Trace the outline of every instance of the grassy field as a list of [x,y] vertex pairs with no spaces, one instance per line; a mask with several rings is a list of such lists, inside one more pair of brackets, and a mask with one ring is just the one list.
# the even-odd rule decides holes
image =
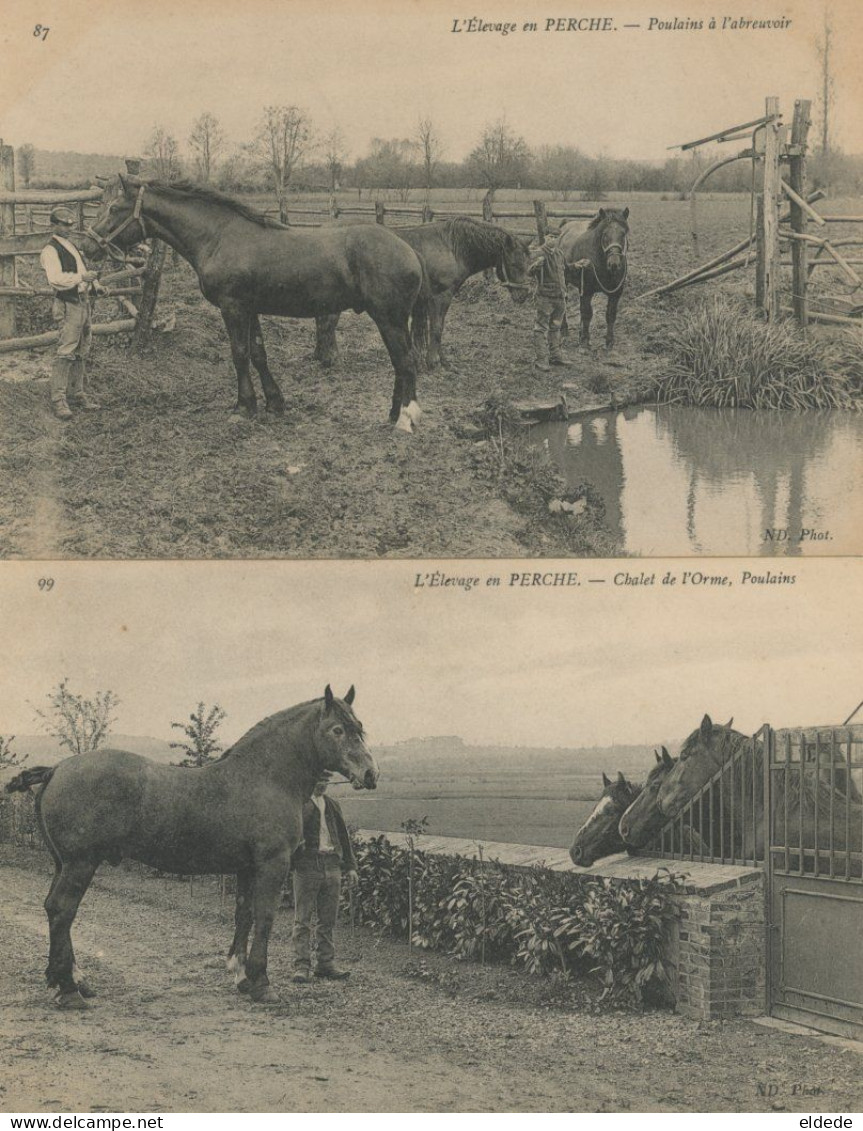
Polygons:
[[[237,385],[219,312],[204,301],[185,262],[165,274],[159,313],[176,317],[173,331],[157,334],[146,357],[131,357],[122,338],[97,338],[92,361],[93,386],[104,410],[63,427],[48,414],[48,354],[0,356],[0,556],[29,558],[394,557],[610,556],[620,550],[601,528],[601,513],[550,515],[533,468],[478,441],[477,412],[487,399],[556,399],[564,381],[572,408],[612,398],[623,404],[650,398],[663,369],[665,343],[680,314],[719,291],[746,300],[752,288],[752,269],[660,300],[638,296],[732,245],[749,231],[749,200],[724,196],[701,202],[697,255],[690,234],[690,206],[683,201],[631,198],[630,272],[617,326],[618,344],[610,355],[601,348],[604,299],[596,300],[595,348],[570,347],[571,369],[542,375],[532,368],[532,305],[516,306],[499,286],[477,279],[464,286],[446,321],[452,368],[419,377],[418,394],[425,415],[415,436],[394,433],[386,421],[393,376],[380,336],[367,316],[343,315],[339,333],[343,361],[336,371],[325,371],[313,360],[314,328],[308,320],[262,319],[271,365],[289,404],[284,417],[237,422],[229,417]],[[48,325],[47,299],[26,303],[26,333]],[[863,212],[860,201],[835,201],[830,212]],[[98,318],[112,318],[111,304],[103,303]]]
[[428,832],[435,835],[475,838],[479,840],[568,847],[576,830],[585,820],[602,788],[599,777],[592,775],[559,775],[549,774],[516,783],[510,776],[449,779],[442,785],[439,779],[386,779],[373,794],[359,793],[346,788],[334,791],[349,822],[358,827],[398,832],[404,820],[429,818]]

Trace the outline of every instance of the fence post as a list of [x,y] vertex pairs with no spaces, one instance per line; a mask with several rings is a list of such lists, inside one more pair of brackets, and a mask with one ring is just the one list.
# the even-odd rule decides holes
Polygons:
[[[493,222],[494,217],[493,210],[494,189],[489,189],[483,198],[482,203],[482,212],[483,220],[487,222]],[[495,276],[495,272],[493,268],[489,268],[484,271],[484,279],[488,282],[494,281]]]
[[545,202],[541,200],[534,200],[533,205],[538,239],[541,244],[543,242],[548,232],[548,225],[547,208]]
[[335,195],[335,193],[331,193],[329,200],[329,213],[332,219],[336,219],[339,214],[339,210]]
[[383,225],[385,222],[385,208],[383,202],[379,200],[375,200],[375,215],[376,223]]
[[142,280],[142,289],[138,309],[137,323],[133,332],[132,349],[135,354],[141,355],[150,337],[150,327],[154,314],[168,246],[162,240],[153,240],[153,249]]
[[[779,216],[778,205],[781,188],[780,179],[780,125],[774,121],[765,126],[765,144],[762,193],[763,211],[760,229],[762,236],[762,274],[763,280],[762,309],[768,322],[776,321],[779,313]],[[766,101],[766,115],[771,116],[779,115],[779,99],[770,96]]]
[[[807,141],[810,124],[810,100],[798,99],[795,104],[791,136],[792,153],[790,157],[789,170],[790,187],[802,198],[806,197],[805,174]],[[805,331],[809,321],[807,288],[808,284],[808,246],[806,242],[794,240],[792,244],[792,268],[793,276],[792,305],[798,325]],[[790,219],[792,230],[804,234],[807,226],[806,213],[792,200],[790,206]]]
[[[0,189],[11,192],[15,191],[14,150],[12,146],[4,145],[0,138]],[[15,336],[16,324],[15,297],[10,296],[0,297],[0,338]],[[0,287],[13,287],[17,285],[16,261],[14,255],[0,257]],[[0,238],[6,236],[15,237],[15,204],[1,204],[0,209]]]
[[422,219],[422,224],[430,223],[433,221],[434,215],[433,211],[427,201],[423,206]]

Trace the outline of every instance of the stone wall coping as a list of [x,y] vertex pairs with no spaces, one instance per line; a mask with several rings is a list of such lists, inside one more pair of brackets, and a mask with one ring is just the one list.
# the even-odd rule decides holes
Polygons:
[[[620,854],[608,857],[588,868],[577,868],[572,863],[567,849],[550,846],[540,846],[423,834],[414,839],[416,849],[434,855],[461,856],[470,859],[479,859],[481,845],[483,859],[521,868],[541,866],[553,871],[594,878],[603,878],[617,881],[649,879],[662,869],[683,880],[684,891],[690,894],[710,894],[757,883],[763,877],[761,868],[705,863]],[[401,832],[359,829],[356,834],[364,840],[382,836],[395,846],[407,847],[407,835]]]

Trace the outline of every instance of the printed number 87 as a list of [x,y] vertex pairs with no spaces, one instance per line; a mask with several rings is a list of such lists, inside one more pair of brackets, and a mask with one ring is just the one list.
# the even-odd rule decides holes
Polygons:
[[44,26],[40,24],[36,24],[33,33],[33,37],[40,38],[43,42],[46,39],[50,29],[48,26]]

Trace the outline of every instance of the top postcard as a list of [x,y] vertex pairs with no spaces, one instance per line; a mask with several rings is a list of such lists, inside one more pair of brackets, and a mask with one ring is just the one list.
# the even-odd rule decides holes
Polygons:
[[189,2],[109,0],[9,0],[0,47],[0,558],[444,558],[858,555],[863,547],[863,71],[863,13],[857,0],[753,0],[748,4],[627,0],[586,8],[502,0],[468,9],[451,0]]

